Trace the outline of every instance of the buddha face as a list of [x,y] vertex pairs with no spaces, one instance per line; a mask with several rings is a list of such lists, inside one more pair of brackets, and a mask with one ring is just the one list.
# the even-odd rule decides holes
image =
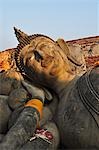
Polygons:
[[23,61],[24,65],[28,70],[28,75],[30,75],[31,73],[32,79],[37,80],[39,80],[39,82],[45,82],[49,80],[53,80],[57,78],[61,75],[62,71],[63,70],[67,69],[68,71],[68,60],[66,56],[58,45],[52,40],[46,37],[38,37],[34,39],[33,39],[30,44],[26,45],[22,50],[21,54],[21,58],[23,58]]

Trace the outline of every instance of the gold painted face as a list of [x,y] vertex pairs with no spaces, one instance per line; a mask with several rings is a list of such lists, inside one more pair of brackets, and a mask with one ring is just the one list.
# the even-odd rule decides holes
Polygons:
[[58,46],[57,46],[55,42],[47,38],[41,37],[39,37],[31,41],[31,43],[23,48],[22,53],[24,60],[24,62],[25,66],[26,66],[38,74],[42,74],[53,78],[58,76],[63,68],[65,64],[64,63],[64,58],[65,60],[64,56],[65,56],[64,54]]
[[38,84],[42,86],[51,87],[51,89],[53,85],[53,88],[57,84],[61,82],[63,83],[65,79],[65,78],[69,78],[67,77],[65,77],[65,73],[68,72],[70,73],[71,70],[69,64],[67,57],[64,52],[58,44],[54,41],[48,37],[40,35],[35,37],[30,41],[26,44],[24,45],[28,39],[24,40],[22,38],[22,41],[17,48],[17,52],[15,56],[16,64],[20,71],[33,81],[33,83]]

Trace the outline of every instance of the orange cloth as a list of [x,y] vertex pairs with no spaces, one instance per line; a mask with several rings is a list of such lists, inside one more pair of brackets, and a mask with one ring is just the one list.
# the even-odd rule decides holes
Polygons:
[[31,99],[33,100],[29,100],[25,105],[25,107],[29,106],[37,109],[40,114],[40,120],[42,116],[43,103],[38,99]]

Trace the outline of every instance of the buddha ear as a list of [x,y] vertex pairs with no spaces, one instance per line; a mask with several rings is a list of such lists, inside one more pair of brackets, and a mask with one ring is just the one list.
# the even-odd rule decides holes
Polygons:
[[58,39],[56,42],[57,44],[61,49],[65,55],[66,56],[65,61],[67,65],[64,67],[66,67],[65,71],[66,70],[70,73],[72,74],[72,71],[71,66],[69,62],[68,56],[70,55],[70,50],[66,42],[62,39]]
[[[71,48],[68,47],[67,43],[63,39],[59,39],[56,42],[58,45],[63,51],[67,57],[69,61],[76,65],[76,66],[81,66],[82,64],[80,62],[79,63],[77,58],[76,59],[74,53],[75,52],[75,49],[74,48],[71,49]],[[73,49],[73,50],[72,50]]]
[[62,39],[58,39],[56,42],[58,45],[63,51],[68,58],[70,51],[68,46],[66,42]]

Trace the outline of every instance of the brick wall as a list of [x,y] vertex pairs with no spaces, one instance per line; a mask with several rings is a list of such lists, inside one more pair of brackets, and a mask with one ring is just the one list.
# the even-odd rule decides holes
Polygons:
[[95,62],[99,61],[99,36],[96,36],[92,37],[84,38],[75,40],[65,41],[69,44],[67,45],[72,45],[77,44],[75,45],[80,45],[84,55],[86,62],[88,68],[94,65],[95,63]]

